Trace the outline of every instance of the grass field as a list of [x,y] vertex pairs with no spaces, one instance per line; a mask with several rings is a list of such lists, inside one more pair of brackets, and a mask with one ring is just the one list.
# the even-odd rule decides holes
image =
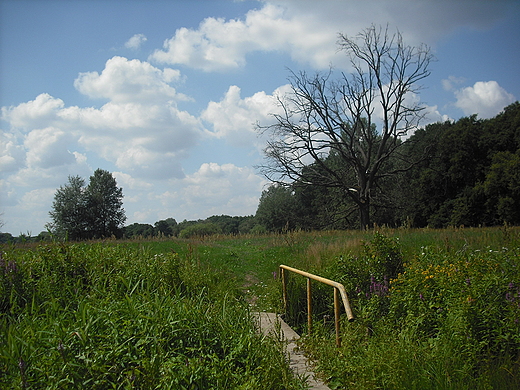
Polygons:
[[375,231],[292,232],[282,235],[248,236],[217,236],[196,240],[167,239],[3,247],[0,262],[0,388],[59,388],[286,389],[304,388],[301,380],[291,377],[279,343],[260,337],[255,331],[250,314],[253,310],[282,311],[278,264],[285,264],[342,282],[347,289],[357,319],[353,322],[342,321],[342,348],[335,348],[330,288],[316,285],[313,289],[315,326],[311,335],[307,334],[305,322],[305,279],[298,277],[290,278],[290,311],[284,315],[303,335],[302,346],[315,361],[316,367],[331,388],[344,389],[499,389],[520,388],[519,360],[520,342],[520,229],[509,227],[494,228],[430,230],[379,229]]

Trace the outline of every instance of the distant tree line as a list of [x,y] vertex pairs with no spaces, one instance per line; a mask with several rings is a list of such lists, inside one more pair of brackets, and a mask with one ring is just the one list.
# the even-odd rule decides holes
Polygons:
[[[418,130],[407,141],[403,148],[386,162],[388,169],[398,173],[387,177],[381,176],[376,187],[369,193],[371,204],[370,220],[379,225],[441,228],[449,226],[488,226],[504,224],[520,224],[520,102],[515,102],[494,118],[485,120],[477,119],[476,115],[462,118],[453,122],[435,123]],[[256,215],[256,221],[270,231],[279,231],[297,229],[349,229],[359,227],[360,221],[351,197],[345,195],[341,188],[312,185],[314,175],[319,175],[321,170],[335,163],[335,153],[331,152],[319,163],[315,162],[302,168],[298,179],[285,185],[273,184],[262,193]],[[415,162],[411,168],[405,166],[410,160]]]
[[148,224],[136,223],[126,226],[123,230],[124,237],[129,238],[135,238],[140,237],[144,238],[159,237],[176,237],[183,238],[202,237],[217,234],[224,234],[228,235],[245,234],[264,229],[257,226],[255,216],[241,216],[215,215],[206,219],[192,220],[191,221],[185,220],[178,223],[174,218],[169,218],[155,222],[154,225]]

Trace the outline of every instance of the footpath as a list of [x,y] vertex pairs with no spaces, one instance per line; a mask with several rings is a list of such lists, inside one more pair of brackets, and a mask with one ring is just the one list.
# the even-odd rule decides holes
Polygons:
[[288,324],[275,313],[257,312],[255,315],[258,321],[258,325],[263,334],[273,337],[284,342],[286,353],[290,361],[290,366],[294,373],[302,377],[307,378],[307,383],[310,390],[331,390],[323,382],[316,378],[314,373],[307,359],[297,346],[296,342],[300,337]]

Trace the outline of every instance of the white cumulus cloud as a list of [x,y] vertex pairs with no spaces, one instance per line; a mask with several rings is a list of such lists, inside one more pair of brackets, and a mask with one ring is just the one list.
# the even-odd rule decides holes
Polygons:
[[186,96],[178,94],[175,89],[169,84],[180,79],[180,72],[177,70],[169,69],[161,70],[148,63],[136,59],[132,60],[123,57],[115,56],[107,61],[104,69],[100,75],[98,72],[90,72],[80,73],[79,77],[75,80],[74,85],[78,91],[92,98],[103,98],[111,100],[113,102],[134,102],[139,101],[143,102],[160,101],[171,99],[182,100],[187,100]]
[[465,115],[477,114],[481,118],[490,118],[497,115],[504,107],[515,101],[515,97],[503,88],[495,81],[488,81],[486,82],[480,81],[471,86],[455,91],[455,95],[457,99],[455,105],[463,111]]
[[125,47],[131,49],[135,50],[139,49],[142,44],[148,40],[144,34],[135,34],[125,43]]
[[245,65],[247,53],[254,51],[288,51],[294,59],[312,62],[319,66],[327,66],[335,52],[336,31],[329,25],[325,25],[312,18],[306,17],[292,18],[285,11],[284,7],[267,4],[262,9],[249,11],[244,20],[227,20],[220,18],[206,18],[199,26],[197,30],[182,28],[178,29],[173,37],[165,41],[163,50],[157,50],[151,55],[150,59],[158,62],[170,64],[181,64],[206,71],[222,71],[239,68]]
[[203,163],[196,172],[187,176],[183,179],[172,183],[173,190],[166,191],[157,197],[164,209],[168,209],[174,204],[177,210],[185,210],[186,216],[176,213],[181,218],[205,218],[214,214],[245,215],[255,214],[261,192],[266,183],[265,179],[257,175],[252,167],[240,167],[230,163],[220,165],[216,163]]
[[224,138],[233,145],[242,146],[251,146],[258,142],[258,135],[256,131],[256,124],[259,123],[265,126],[273,120],[272,114],[279,112],[280,108],[276,97],[283,95],[290,90],[290,86],[286,85],[276,89],[272,95],[267,95],[264,91],[258,92],[249,97],[241,98],[241,89],[237,86],[230,86],[221,101],[217,102],[210,102],[205,110],[201,113],[201,118],[213,125],[213,131],[211,134],[219,138]]
[[52,125],[56,118],[56,112],[64,107],[64,102],[60,99],[55,98],[46,93],[42,93],[35,98],[34,100],[14,106],[8,107],[2,107],[2,119],[8,122],[15,127],[24,130],[36,128],[44,128]]
[[398,27],[409,44],[425,43],[429,44],[463,26],[474,28],[484,28],[490,26],[507,8],[511,2],[506,1],[494,2],[479,0],[465,1],[422,1],[396,0],[391,2],[379,0],[330,0],[322,3],[312,0],[267,0],[261,9],[250,10],[243,19],[206,18],[196,29],[178,28],[173,37],[165,41],[162,50],[156,50],[148,59],[167,64],[179,64],[206,71],[228,71],[242,67],[246,64],[247,54],[256,51],[275,51],[288,53],[292,59],[319,69],[327,68],[331,63],[337,66],[346,66],[345,56],[338,55],[336,43],[340,32],[352,37],[371,24]]

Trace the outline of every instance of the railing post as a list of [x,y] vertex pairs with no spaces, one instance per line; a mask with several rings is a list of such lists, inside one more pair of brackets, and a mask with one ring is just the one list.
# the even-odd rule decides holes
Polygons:
[[336,343],[337,347],[341,346],[340,325],[340,311],[339,296],[339,292],[338,288],[334,287],[334,307],[335,323],[336,339]]
[[312,298],[311,279],[307,277],[307,300],[308,320],[308,333],[310,334],[312,331]]
[[282,282],[282,289],[283,297],[284,309],[284,313],[287,314],[288,305],[287,296],[287,283],[285,269],[281,267],[280,266],[280,270]]

